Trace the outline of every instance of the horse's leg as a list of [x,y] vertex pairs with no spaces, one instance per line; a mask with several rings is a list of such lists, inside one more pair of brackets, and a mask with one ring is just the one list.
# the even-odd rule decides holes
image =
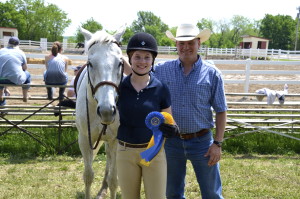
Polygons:
[[117,139],[113,138],[115,139],[111,140],[110,141],[105,143],[106,153],[106,164],[105,175],[103,179],[102,186],[98,194],[97,195],[97,199],[102,199],[106,196],[107,192],[107,188],[109,188],[110,192],[110,197],[111,199],[115,199],[116,197],[117,190],[118,186],[117,178],[116,163],[116,155],[117,143]]
[[108,162],[108,158],[106,158],[106,164],[105,173],[103,178],[102,185],[99,192],[98,193],[96,199],[104,199],[107,195],[108,184],[107,181],[109,173],[109,168],[108,170],[109,165]]
[[86,136],[82,135],[82,133],[79,133],[79,135],[78,140],[80,149],[83,157],[84,165],[84,169],[83,178],[85,185],[85,199],[90,199],[91,197],[91,185],[93,181],[94,177],[94,172],[92,167],[93,157],[93,151],[90,149],[88,140]]

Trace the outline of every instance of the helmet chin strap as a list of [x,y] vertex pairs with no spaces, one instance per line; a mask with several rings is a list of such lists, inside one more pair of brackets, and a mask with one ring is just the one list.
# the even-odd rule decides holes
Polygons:
[[136,71],[132,69],[132,70],[136,75],[141,76],[148,75],[149,74],[151,70],[150,71],[143,74],[140,74],[136,72]]

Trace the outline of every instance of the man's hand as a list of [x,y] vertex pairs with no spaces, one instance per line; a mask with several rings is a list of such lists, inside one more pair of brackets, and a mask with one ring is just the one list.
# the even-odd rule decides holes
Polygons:
[[179,133],[179,129],[177,125],[172,125],[164,123],[162,123],[159,127],[159,129],[162,133],[163,136],[167,138],[175,137],[177,133],[178,134]]
[[203,156],[205,157],[209,157],[208,166],[212,166],[216,164],[220,161],[221,157],[221,147],[217,146],[216,144],[212,144],[209,148],[207,153]]

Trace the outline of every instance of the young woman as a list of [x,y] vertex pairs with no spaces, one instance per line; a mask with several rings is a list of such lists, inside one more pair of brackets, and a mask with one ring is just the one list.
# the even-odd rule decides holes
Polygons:
[[[45,60],[46,70],[44,74],[44,80],[46,85],[66,85],[68,81],[67,69],[68,63],[68,58],[65,56],[61,54],[63,49],[62,50],[62,46],[60,42],[57,41],[53,43],[53,44],[50,55],[45,57]],[[47,87],[47,91],[48,97],[49,100],[53,99],[53,92],[52,87]],[[63,99],[64,95],[65,88],[59,88],[59,99]]]
[[117,137],[119,143],[117,151],[117,170],[120,188],[121,188],[122,199],[127,199],[140,198],[140,194],[142,179],[144,186],[145,194],[147,199],[161,199],[165,198],[166,186],[166,162],[165,153],[163,148],[151,162],[149,166],[140,165],[141,158],[140,153],[145,150],[152,136],[152,132],[145,126],[145,119],[148,114],[153,111],[166,112],[171,113],[171,103],[170,94],[167,86],[163,84],[150,73],[155,59],[157,55],[157,46],[156,41],[150,34],[144,33],[136,33],[129,41],[127,48],[127,54],[131,65],[132,73],[124,78],[120,86],[120,95],[118,105],[120,120],[120,124]]

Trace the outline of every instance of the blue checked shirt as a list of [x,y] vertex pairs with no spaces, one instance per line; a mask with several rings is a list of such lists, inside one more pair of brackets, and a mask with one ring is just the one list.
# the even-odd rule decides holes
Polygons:
[[199,57],[198,61],[194,65],[192,70],[188,75],[184,75],[182,63],[179,59],[163,62],[156,64],[154,73],[157,78],[168,86],[171,94],[171,99],[172,113],[175,120],[180,129],[181,133],[192,133],[197,132],[202,129],[214,128],[213,114],[212,109],[216,112],[223,112],[227,110],[227,107],[224,89],[224,83],[219,70],[213,65],[204,61]]

